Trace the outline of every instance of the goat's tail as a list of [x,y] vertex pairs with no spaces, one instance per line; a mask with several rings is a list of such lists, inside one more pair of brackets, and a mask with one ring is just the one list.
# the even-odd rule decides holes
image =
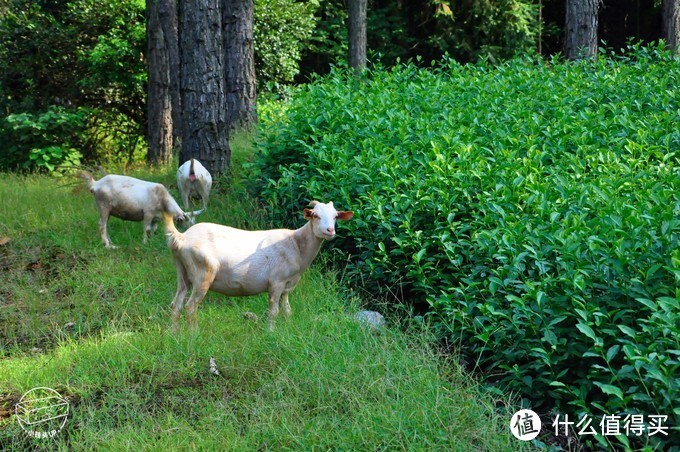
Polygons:
[[79,177],[85,181],[87,185],[89,191],[92,192],[93,190],[93,186],[95,181],[91,173],[90,173],[86,171],[82,171],[79,173]]
[[174,251],[178,250],[182,246],[184,239],[184,235],[176,229],[174,222],[174,218],[172,214],[166,211],[162,211],[163,218],[166,234],[166,238],[167,244],[170,249]]

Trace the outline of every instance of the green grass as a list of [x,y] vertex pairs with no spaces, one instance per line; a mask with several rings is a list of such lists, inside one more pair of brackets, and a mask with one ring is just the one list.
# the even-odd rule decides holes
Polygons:
[[[335,276],[313,266],[290,297],[294,315],[287,323],[279,319],[273,332],[266,331],[266,297],[232,299],[209,293],[198,312],[199,332],[193,337],[184,328],[177,336],[171,335],[169,304],[175,289],[175,271],[160,230],[147,246],[142,244],[142,224],[110,219],[109,232],[118,250],[105,250],[97,232],[98,215],[91,195],[76,180],[3,174],[0,183],[0,236],[11,240],[0,249],[0,450],[43,449],[107,450],[268,449],[391,449],[502,450],[522,447],[507,430],[509,404],[484,394],[454,361],[443,358],[426,344],[432,339],[423,331],[406,334],[392,327],[378,333],[361,327],[349,315],[361,304]],[[252,151],[248,136],[233,140],[235,169],[232,181],[217,180],[209,209],[200,219],[250,228],[263,225],[266,215],[244,191],[242,165]],[[42,385],[56,389],[70,402],[71,412],[64,429],[53,439],[38,440],[25,435],[13,414],[13,406],[25,391]],[[159,171],[138,170],[133,175],[163,182],[177,195],[172,168]],[[221,377],[209,373],[209,357],[215,358]],[[255,322],[242,318],[245,311],[255,312],[261,320]]]

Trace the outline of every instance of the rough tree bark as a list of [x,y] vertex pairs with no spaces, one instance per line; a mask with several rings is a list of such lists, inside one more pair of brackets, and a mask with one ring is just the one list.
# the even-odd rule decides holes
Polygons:
[[182,109],[182,139],[180,157],[180,164],[193,157],[199,159],[214,177],[225,172],[229,164],[231,155],[228,139],[226,93],[225,94],[224,59],[220,0],[183,0],[180,7],[179,24],[181,69],[180,86]]
[[597,53],[597,37],[599,0],[567,0],[566,4],[565,45],[565,55],[568,59],[589,58],[594,57]]
[[178,22],[178,11],[177,0],[158,0],[158,15],[161,28],[163,32],[168,57],[169,71],[170,95],[172,108],[173,136],[176,146],[178,139],[181,139],[181,127],[182,123],[181,114],[180,85],[180,66],[179,45]]
[[225,58],[225,83],[227,106],[227,121],[230,130],[241,129],[248,129],[257,122],[257,114],[256,101],[257,101],[253,38],[254,0],[222,0],[222,11]]
[[173,123],[171,115],[172,110],[170,88],[170,68],[168,60],[168,51],[164,34],[159,19],[159,0],[147,0],[146,4],[147,26],[147,63],[148,67],[147,118],[148,142],[147,163],[151,165],[163,165],[169,163],[172,157],[173,143]]
[[663,7],[663,35],[664,39],[672,51],[676,53],[680,53],[680,0],[664,0]]
[[348,62],[350,67],[357,69],[361,69],[366,66],[367,58],[367,36],[366,32],[367,10],[367,0],[348,0],[348,21],[349,43]]

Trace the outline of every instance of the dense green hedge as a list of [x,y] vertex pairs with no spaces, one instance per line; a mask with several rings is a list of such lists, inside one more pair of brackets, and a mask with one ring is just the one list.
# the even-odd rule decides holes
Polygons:
[[512,61],[500,66],[461,66],[450,60],[427,71],[408,65],[389,70],[377,69],[358,77],[337,71],[304,87],[278,117],[264,121],[258,161],[259,189],[279,220],[295,218],[306,199],[333,200],[339,208],[355,210],[356,217],[342,228],[337,246],[351,254],[346,272],[371,290],[427,302],[440,329],[461,345],[464,355],[502,389],[523,395],[531,407],[544,413],[630,413],[670,415],[666,425],[679,425],[678,389],[680,369],[680,250],[677,243],[680,231],[680,62],[658,48],[641,48],[621,57],[571,63],[559,61]]

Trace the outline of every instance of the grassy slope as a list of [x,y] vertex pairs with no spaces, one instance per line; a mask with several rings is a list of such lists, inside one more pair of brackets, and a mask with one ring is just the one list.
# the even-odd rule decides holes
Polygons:
[[[160,232],[149,245],[141,245],[142,224],[110,220],[109,232],[119,250],[104,250],[97,232],[97,212],[90,194],[79,185],[63,186],[70,181],[4,174],[0,180],[0,236],[12,239],[0,252],[0,450],[36,446],[8,413],[24,391],[39,386],[53,387],[70,400],[72,412],[64,430],[53,440],[45,440],[37,446],[82,449],[187,449],[197,447],[228,449],[344,448],[353,449],[516,449],[520,446],[507,431],[508,417],[495,414],[496,401],[482,394],[454,363],[444,363],[425,346],[425,335],[406,335],[392,329],[379,333],[363,330],[346,314],[359,303],[348,297],[332,276],[312,267],[291,297],[293,316],[290,322],[278,322],[274,332],[241,316],[247,310],[266,316],[265,296],[236,300],[209,293],[199,311],[199,333],[192,338],[185,330],[175,337],[168,332],[170,301],[174,293],[175,271]],[[237,169],[234,184],[218,183],[209,210],[201,219],[250,228],[262,223],[263,216],[245,195],[238,174],[239,163],[251,151],[245,139],[235,142]],[[158,173],[143,171],[135,175],[167,183],[176,195],[170,170]],[[208,357],[215,357],[221,378],[208,373]]]

